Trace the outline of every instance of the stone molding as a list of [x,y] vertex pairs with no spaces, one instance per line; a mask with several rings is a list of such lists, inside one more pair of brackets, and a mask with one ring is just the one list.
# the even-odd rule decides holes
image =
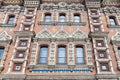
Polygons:
[[70,9],[73,10],[80,10],[84,11],[84,7],[85,8],[83,4],[79,3],[79,4],[74,3],[70,4],[68,4],[65,2],[61,2],[57,4],[51,3],[45,3],[41,4],[40,9],[43,10],[54,10],[52,9],[61,10],[61,9],[66,10]]
[[115,55],[117,62],[118,68],[120,71],[120,59],[118,51],[118,49],[120,46],[120,32],[117,32],[111,39],[114,49],[115,53]]
[[0,62],[0,72],[3,70],[6,57],[10,44],[10,43],[12,40],[12,36],[8,35],[9,34],[5,31],[4,30],[1,34],[0,32],[0,46],[3,46],[5,48],[4,51],[2,58]]

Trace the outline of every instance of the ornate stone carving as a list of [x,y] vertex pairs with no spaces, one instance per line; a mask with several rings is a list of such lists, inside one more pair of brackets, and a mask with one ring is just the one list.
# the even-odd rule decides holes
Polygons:
[[13,38],[9,35],[8,35],[6,31],[5,31],[1,33],[0,36],[0,41],[7,41],[12,39]]
[[113,41],[120,41],[120,32],[117,32],[112,38]]
[[46,29],[43,30],[36,35],[36,38],[51,38],[52,37],[52,33]]
[[61,2],[57,4],[51,3],[44,3],[40,6],[41,10],[46,10],[57,9],[57,10],[61,9],[59,10],[63,9],[68,10],[68,9],[75,10],[84,10],[84,5],[80,4],[81,3],[77,4],[73,3],[74,4],[68,4],[65,2]]
[[14,12],[19,12],[21,9],[21,7],[17,5],[10,5],[3,7],[4,9],[4,11],[13,13]]
[[9,35],[8,35],[6,31],[3,31],[0,35],[0,46],[3,46],[4,48],[4,52],[2,58],[0,62],[0,73],[4,67],[4,63],[6,58],[6,54],[7,54],[10,43],[10,42],[12,39],[13,38]]
[[106,14],[119,13],[120,13],[120,9],[114,6],[110,7],[112,6],[108,7],[110,6],[107,6],[103,8],[103,10]]
[[88,38],[87,34],[82,31],[78,29],[78,30],[75,31],[72,35],[73,38],[82,39]]
[[62,29],[60,30],[54,35],[56,39],[57,38],[61,38],[59,39],[68,38],[70,34],[64,30]]

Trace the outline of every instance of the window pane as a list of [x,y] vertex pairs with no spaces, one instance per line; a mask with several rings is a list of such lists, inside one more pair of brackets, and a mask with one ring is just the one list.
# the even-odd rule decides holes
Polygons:
[[84,62],[84,58],[82,57],[78,57],[76,61],[78,63],[79,63],[83,64]]
[[1,59],[4,52],[4,48],[0,48],[0,59]]
[[51,18],[51,15],[46,15],[45,18],[45,22],[50,22]]
[[65,15],[60,15],[60,22],[65,22]]
[[8,22],[8,24],[13,24],[14,20],[14,17],[9,17]]
[[115,20],[112,18],[110,18],[110,23],[111,25],[115,25]]
[[84,57],[83,48],[81,47],[76,47],[76,63],[84,63]]
[[120,56],[120,48],[118,48],[118,53]]
[[80,22],[80,16],[74,16],[74,22]]
[[77,57],[84,57],[83,52],[83,48],[81,47],[77,47],[76,49],[76,53]]
[[48,47],[41,47],[40,52],[39,64],[40,63],[47,63],[47,59],[48,51]]
[[65,63],[65,58],[60,58],[59,56],[58,61],[58,63],[62,63],[60,64]]
[[47,62],[46,57],[45,58],[41,57],[39,61],[39,63],[44,64]]
[[64,47],[58,47],[58,63],[66,63],[66,48]]

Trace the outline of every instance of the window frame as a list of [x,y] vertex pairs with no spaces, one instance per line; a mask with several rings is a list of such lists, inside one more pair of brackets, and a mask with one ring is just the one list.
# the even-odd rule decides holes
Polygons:
[[[67,46],[65,45],[58,45],[57,48],[57,64],[64,64],[62,65],[67,64]],[[59,57],[59,49],[60,47],[64,47],[65,49],[65,57]],[[59,58],[63,58],[65,61],[66,62],[62,63],[59,62]]]
[[[81,22],[81,15],[77,13],[74,14],[74,22],[78,23]],[[78,20],[78,19],[75,19],[75,16],[79,17],[79,19],[79,21],[75,21]]]
[[[17,51],[16,54],[15,58],[20,58],[21,59],[25,57],[25,51],[21,50],[22,51]],[[23,57],[21,57],[17,56],[21,53],[23,54]]]
[[[64,13],[59,13],[59,22],[66,22],[66,14]],[[64,16],[64,18],[60,18],[63,17]],[[64,20],[63,21],[63,19],[64,19]]]
[[[13,71],[20,72],[22,69],[22,63],[14,63],[13,66]],[[16,70],[16,66],[20,66],[20,69],[18,70]]]
[[[7,24],[11,25],[14,24],[15,19],[15,15],[8,15]],[[12,19],[12,20],[11,21],[11,19]]]
[[[38,64],[47,64],[48,62],[49,50],[49,46],[47,45],[40,45],[39,50],[39,55],[38,60]],[[45,57],[41,57],[41,48],[43,47],[47,47],[47,56]],[[40,59],[42,58],[46,58],[46,59],[45,63],[42,63]]]
[[[85,51],[84,49],[86,48],[82,45],[75,45],[75,59],[76,57],[75,63],[78,64],[85,64]],[[81,47],[83,51],[83,60],[84,62],[82,63],[77,63],[77,50],[76,49],[77,47]]]
[[[103,58],[107,58],[107,54],[105,50],[100,50],[96,51],[98,52],[98,58],[103,59]],[[104,57],[100,57],[101,52],[103,55],[104,53]]]
[[[45,13],[44,16],[44,22],[51,22],[51,18],[52,18],[51,15],[51,13]],[[49,16],[50,18],[46,18]]]
[[[114,16],[109,16],[109,21],[110,25],[114,26],[117,25],[116,17]],[[112,20],[114,21],[111,21]],[[111,22],[112,22],[112,23],[111,24]],[[114,23],[114,24],[113,25],[113,23]]]
[[0,56],[0,61],[2,59],[5,49],[5,47],[0,47],[0,49],[3,49],[3,52]]
[[[100,62],[100,71],[110,71],[110,67],[108,62]],[[102,69],[102,65],[104,64],[105,65],[107,69],[105,70]]]

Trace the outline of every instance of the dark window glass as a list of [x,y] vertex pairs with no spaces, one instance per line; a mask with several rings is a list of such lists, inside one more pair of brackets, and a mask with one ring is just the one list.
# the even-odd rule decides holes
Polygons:
[[60,22],[65,22],[66,17],[65,14],[60,14],[59,18]]
[[14,22],[14,16],[9,16],[8,20],[8,24],[13,24]]
[[50,22],[51,20],[51,14],[45,14],[45,22]]
[[40,50],[39,63],[40,64],[46,64],[47,62],[48,50],[48,46],[42,46],[40,49]]
[[74,22],[80,22],[80,15],[74,15]]
[[2,56],[4,52],[4,48],[0,48],[0,59],[2,59]]
[[76,63],[80,64],[84,64],[84,54],[83,47],[81,47],[77,46],[76,49]]
[[120,48],[118,48],[118,53],[120,56]]
[[116,25],[115,18],[111,17],[110,17],[109,21],[110,19],[110,24],[112,25]]
[[67,63],[66,62],[66,50],[65,46],[59,46],[58,49],[58,63],[63,64]]

